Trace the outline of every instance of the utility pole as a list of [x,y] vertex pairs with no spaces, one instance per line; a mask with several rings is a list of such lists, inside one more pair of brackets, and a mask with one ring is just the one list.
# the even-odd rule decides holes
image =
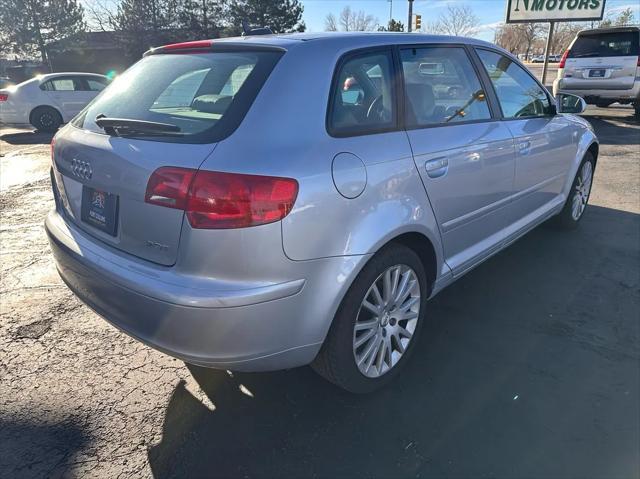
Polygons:
[[552,43],[552,39],[554,31],[555,23],[554,21],[550,21],[549,28],[547,40],[545,48],[544,59],[543,69],[542,76],[542,83],[544,87],[545,85],[548,67],[548,61],[550,52],[550,48]]
[[413,7],[413,1],[415,0],[408,0],[409,4],[408,17],[408,23],[407,21],[408,27],[408,32],[410,32],[412,31],[412,27]]
[[392,11],[393,5],[393,0],[388,0],[390,4],[389,17],[389,23],[390,23],[393,17]]

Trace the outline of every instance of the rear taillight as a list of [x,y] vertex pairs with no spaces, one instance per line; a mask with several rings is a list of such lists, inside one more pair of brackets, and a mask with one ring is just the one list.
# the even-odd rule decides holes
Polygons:
[[8,101],[9,95],[5,93],[0,93],[0,102],[4,102]]
[[570,50],[566,50],[563,54],[559,63],[558,68],[564,68],[565,66],[566,60],[568,56]]
[[288,178],[218,172],[169,167],[164,167],[155,171],[149,180],[145,197],[145,201],[152,204],[174,208],[184,209],[191,226],[198,229],[225,229],[249,227],[279,221],[290,212],[297,196],[298,184],[296,180]]
[[639,55],[637,62],[637,66],[640,67],[640,57]]
[[54,152],[55,142],[56,142],[55,138],[56,137],[52,138],[50,145],[50,153],[52,164],[54,163]]
[[145,197],[145,202],[156,205],[185,210],[187,203],[187,198],[190,185],[197,170],[175,167],[163,167],[156,170],[151,176],[148,182]]

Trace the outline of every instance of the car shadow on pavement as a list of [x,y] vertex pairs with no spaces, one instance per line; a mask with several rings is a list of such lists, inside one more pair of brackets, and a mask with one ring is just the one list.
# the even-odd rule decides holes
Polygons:
[[320,378],[308,367],[272,373],[232,373],[187,366],[208,400],[203,402],[181,382],[175,387],[167,408],[160,442],[147,451],[153,477],[426,477],[635,477],[640,469],[640,441],[636,424],[640,422],[638,361],[640,357],[637,318],[639,307],[640,215],[612,209],[591,206],[577,231],[560,232],[544,224],[452,285],[428,303],[428,321],[407,368],[391,385],[371,395],[349,395]]
[[[602,110],[598,110],[598,113],[588,111],[583,117],[591,123],[595,130],[601,145],[636,145],[640,144],[640,122],[635,118],[633,109],[619,108],[617,110],[629,111],[629,116],[620,116],[606,115]],[[609,108],[616,109],[614,106]]]
[[91,440],[85,433],[86,426],[76,419],[72,418],[57,422],[49,423],[41,417],[35,416],[31,417],[32,411],[25,413],[24,417],[13,421],[0,418],[0,476],[10,478],[46,477],[50,478],[71,477],[70,471],[76,453],[89,447]]
[[8,143],[12,145],[36,145],[40,144],[42,145],[51,143],[51,141],[55,133],[47,132],[43,132],[36,130],[29,131],[14,133],[0,134],[0,140]]

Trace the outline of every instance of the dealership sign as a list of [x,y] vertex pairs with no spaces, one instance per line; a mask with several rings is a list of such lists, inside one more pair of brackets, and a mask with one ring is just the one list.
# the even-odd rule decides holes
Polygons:
[[530,22],[575,21],[602,20],[604,11],[605,0],[507,0],[507,23]]

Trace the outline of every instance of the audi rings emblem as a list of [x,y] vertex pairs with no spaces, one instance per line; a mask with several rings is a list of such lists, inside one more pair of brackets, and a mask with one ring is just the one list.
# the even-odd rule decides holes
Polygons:
[[73,158],[71,161],[71,170],[74,175],[79,178],[87,180],[91,179],[93,171],[89,162]]

